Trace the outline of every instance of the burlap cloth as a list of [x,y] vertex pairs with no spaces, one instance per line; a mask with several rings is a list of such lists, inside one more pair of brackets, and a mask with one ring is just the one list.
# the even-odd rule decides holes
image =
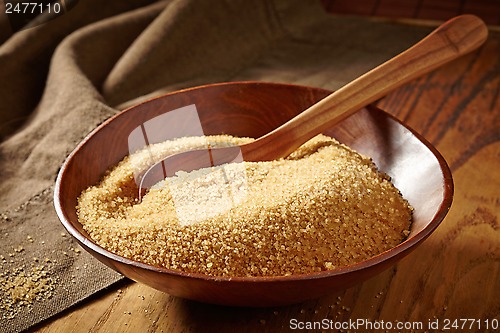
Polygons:
[[[70,12],[43,25],[17,33],[4,42],[0,48],[0,133],[3,139],[0,145],[0,266],[4,277],[42,265],[55,286],[51,297],[42,297],[30,306],[18,306],[13,313],[0,308],[0,327],[7,332],[23,330],[65,309],[122,278],[79,248],[64,231],[54,211],[52,201],[54,181],[59,168],[68,154],[89,131],[124,107],[145,98],[181,88],[219,81],[252,80],[286,82],[335,89],[406,48],[428,33],[429,29],[336,16],[325,13],[318,1],[291,0],[219,0],[215,1],[179,0],[157,2],[144,0],[122,1],[81,0]],[[5,298],[10,296],[4,292],[0,297]]]

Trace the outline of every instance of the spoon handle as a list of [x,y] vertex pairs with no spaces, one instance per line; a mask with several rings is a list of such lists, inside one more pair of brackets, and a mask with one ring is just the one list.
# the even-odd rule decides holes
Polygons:
[[300,114],[281,126],[250,144],[242,146],[244,152],[245,160],[270,160],[287,156],[301,145],[313,137],[331,127],[368,104],[373,102],[382,97],[392,90],[444,64],[476,49],[487,39],[488,29],[482,20],[472,15],[462,15],[447,21],[422,40],[407,50],[356,79],[307,109]]

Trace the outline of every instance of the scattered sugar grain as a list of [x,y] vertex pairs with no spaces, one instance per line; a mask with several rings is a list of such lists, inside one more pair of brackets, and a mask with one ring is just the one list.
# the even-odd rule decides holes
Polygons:
[[32,266],[30,270],[24,266],[8,271],[0,273],[0,308],[2,311],[2,319],[13,319],[20,310],[26,307],[31,308],[34,302],[38,302],[52,297],[56,286],[56,279],[50,276],[47,267],[43,266]]

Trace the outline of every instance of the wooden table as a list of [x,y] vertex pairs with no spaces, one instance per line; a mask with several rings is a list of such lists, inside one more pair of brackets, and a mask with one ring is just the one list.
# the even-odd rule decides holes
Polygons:
[[[500,149],[500,31],[491,31],[488,41],[481,49],[399,89],[380,101],[378,105],[405,122],[423,135],[438,148],[450,165],[454,177],[455,191],[453,206],[443,222],[424,244],[393,268],[353,288],[309,302],[287,307],[257,309],[214,306],[175,298],[140,284],[126,281],[35,328],[35,332],[254,332],[267,331],[271,332],[288,331],[302,323],[325,320],[328,325],[345,325],[358,319],[368,319],[374,328],[394,328],[390,332],[396,332],[397,322],[414,326],[416,332],[441,331],[448,324],[449,332],[493,332],[492,326],[500,327],[500,233],[499,229]],[[429,323],[439,324],[439,330],[429,329]],[[461,327],[466,324],[463,329],[456,329],[454,323]],[[360,327],[359,332],[371,331]],[[339,331],[349,331],[348,326]]]

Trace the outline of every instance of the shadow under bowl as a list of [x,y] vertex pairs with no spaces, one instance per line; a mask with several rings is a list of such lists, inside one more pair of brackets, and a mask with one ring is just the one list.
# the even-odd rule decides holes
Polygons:
[[182,90],[153,99],[130,108],[109,119],[89,134],[68,157],[59,172],[55,187],[54,202],[57,213],[63,225],[82,247],[103,263],[129,278],[175,296],[209,303],[236,306],[276,306],[297,303],[350,287],[363,281],[390,267],[415,248],[435,230],[447,213],[451,205],[453,194],[453,184],[450,170],[440,153],[421,136],[385,112],[372,106],[363,109],[324,133],[333,137],[362,154],[372,157],[379,169],[389,175],[395,185],[414,208],[413,220],[410,234],[405,241],[393,248],[367,260],[348,266],[329,271],[280,277],[242,277],[226,278],[187,273],[152,266],[122,257],[110,252],[93,242],[78,221],[76,211],[77,199],[83,190],[97,183],[109,168],[115,165],[129,153],[128,136],[136,128],[147,121],[175,109],[195,103],[205,135],[226,134],[237,136],[259,137],[285,122],[330,93],[323,89],[293,85],[257,82],[238,82],[215,84]]

